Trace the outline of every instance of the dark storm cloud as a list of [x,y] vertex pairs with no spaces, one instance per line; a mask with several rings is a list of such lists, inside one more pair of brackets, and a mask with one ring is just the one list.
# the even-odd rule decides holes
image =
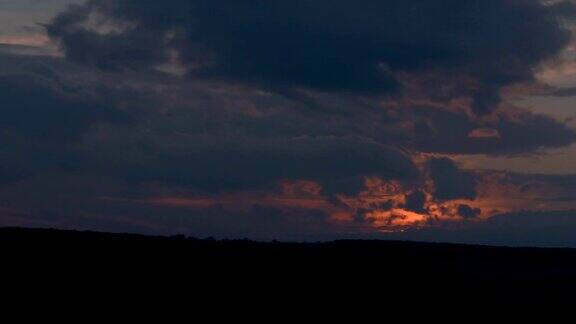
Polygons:
[[469,218],[473,218],[477,217],[481,214],[481,210],[477,208],[472,208],[471,206],[464,204],[462,204],[458,206],[458,214],[463,217],[468,219]]
[[[143,158],[116,159],[115,167],[107,170],[113,170],[117,175],[137,182],[156,181],[194,188],[209,192],[263,189],[271,190],[281,180],[287,179],[310,180],[319,181],[324,187],[325,193],[357,193],[364,187],[363,176],[377,176],[386,179],[398,179],[407,181],[418,176],[417,170],[409,157],[397,150],[385,147],[361,138],[348,137],[281,139],[264,140],[253,138],[245,138],[237,140],[198,137],[188,138],[188,142],[173,150],[162,148],[155,149],[135,146],[137,156]],[[114,150],[114,145],[110,145],[108,153],[101,154],[95,161],[102,161],[103,169],[110,159],[123,153]]]
[[534,114],[527,111],[504,111],[497,113],[492,120],[483,121],[472,118],[463,111],[458,111],[425,107],[412,107],[414,123],[414,138],[413,147],[417,150],[425,152],[455,154],[473,154],[508,155],[532,152],[540,148],[551,147],[563,147],[576,141],[576,132],[566,124],[547,116]]
[[565,88],[560,88],[552,92],[549,96],[560,97],[572,97],[576,96],[576,87],[569,87]]
[[150,68],[168,62],[175,54],[191,76],[257,85],[269,89],[303,88],[322,91],[370,94],[384,94],[398,91],[399,83],[396,76],[398,72],[416,73],[440,70],[452,74],[454,79],[470,79],[475,112],[485,114],[500,102],[499,91],[502,86],[532,79],[533,69],[545,60],[557,54],[568,42],[569,34],[561,25],[560,5],[573,10],[571,3],[562,3],[551,6],[536,0],[393,0],[376,2],[367,0],[307,1],[303,0],[289,1],[173,0],[164,1],[120,0],[90,0],[86,5],[73,7],[56,17],[47,29],[51,37],[59,41],[69,60],[108,70],[118,70]]
[[476,189],[477,181],[473,174],[460,170],[454,162],[447,158],[434,158],[427,162],[427,166],[430,177],[434,182],[434,197],[441,201],[460,199],[475,199],[477,195]]
[[420,191],[416,191],[416,192],[406,195],[406,202],[404,207],[408,210],[420,213],[424,213],[425,211],[426,196],[424,192]]
[[3,70],[0,74],[0,184],[19,180],[39,174],[66,170],[73,171],[82,163],[83,157],[73,145],[94,125],[100,123],[124,124],[126,117],[124,113],[108,105],[103,101],[94,96],[86,96],[84,88],[64,83],[50,65],[51,59],[35,58],[25,58],[8,55],[0,55],[0,66]]
[[273,190],[281,180],[312,180],[320,182],[326,195],[344,194],[355,195],[364,188],[364,176],[370,176],[407,181],[419,177],[417,170],[407,153],[385,142],[378,142],[356,130],[360,128],[341,116],[310,115],[292,107],[298,104],[274,95],[265,96],[224,88],[214,92],[210,85],[182,83],[165,77],[158,79],[152,74],[123,75],[110,79],[109,75],[73,67],[54,58],[1,56],[0,65],[5,65],[4,73],[0,74],[0,84],[3,88],[0,125],[6,134],[0,140],[3,144],[1,179],[19,178],[51,172],[66,172],[85,175],[111,176],[135,183],[155,182],[213,193],[247,190]]
[[[355,213],[343,198],[353,199],[366,188],[366,176],[397,182],[400,189],[409,191],[404,207],[391,200],[357,209],[357,222],[374,222],[366,213],[402,207],[424,213],[427,193],[420,191],[429,176],[434,184],[433,200],[477,199],[475,175],[459,169],[450,159],[432,159],[422,174],[411,159],[414,152],[511,154],[567,145],[576,139],[574,132],[561,123],[539,115],[502,109],[480,118],[500,103],[500,87],[531,79],[534,68],[557,53],[567,43],[568,35],[560,24],[558,9],[530,0],[347,1],[149,0],[92,0],[62,12],[46,28],[51,37],[59,42],[66,58],[0,56],[0,146],[0,207],[27,211],[17,215],[43,226],[170,234],[178,232],[199,236],[218,235],[225,237],[295,238],[299,235],[334,235],[343,229],[333,229],[326,210],[337,209]],[[306,206],[267,204],[263,200],[280,194],[283,183],[301,180],[321,188]],[[193,210],[179,205],[149,205],[155,197],[205,199],[212,203]],[[409,79],[425,88],[413,91],[433,103],[430,108],[401,103],[411,98]],[[461,217],[475,218],[480,212],[465,204],[457,209]],[[183,68],[188,78],[180,78],[158,72],[166,68]],[[250,194],[255,204],[220,201]],[[472,101],[464,108],[453,109],[451,101],[463,97]],[[383,102],[379,95],[391,95]]]
[[0,89],[4,89],[0,95],[0,127],[4,130],[23,134],[34,137],[41,137],[45,139],[57,139],[63,141],[74,139],[84,131],[91,124],[98,121],[120,121],[122,114],[115,110],[84,98],[75,98],[58,89],[53,88],[54,85],[29,75],[0,75]]
[[556,3],[553,3],[549,4],[549,8],[556,14],[563,17],[572,18],[576,17],[576,8],[575,3],[573,0],[569,0],[567,1],[553,1]]
[[[16,106],[29,112],[25,115],[6,107],[3,112],[15,121],[3,126],[4,136],[0,138],[4,150],[0,151],[0,205],[28,211],[25,219],[35,224],[61,227],[156,233],[182,232],[200,236],[211,235],[265,237],[285,237],[310,230],[311,236],[335,231],[320,212],[283,206],[251,210],[223,210],[215,206],[192,212],[175,208],[152,208],[148,205],[135,203],[118,204],[101,201],[100,197],[125,197],[144,200],[150,197],[168,195],[193,197],[206,194],[216,196],[254,190],[273,194],[282,180],[312,180],[321,184],[323,197],[333,199],[340,193],[353,197],[366,188],[364,176],[373,176],[388,180],[398,180],[410,190],[417,188],[422,178],[407,152],[414,148],[413,143],[431,136],[414,133],[404,125],[414,122],[414,116],[431,123],[446,119],[441,108],[428,108],[436,113],[428,115],[413,107],[402,107],[401,111],[389,110],[369,100],[363,101],[340,95],[315,95],[314,100],[324,107],[336,106],[340,113],[314,112],[298,109],[300,102],[275,94],[201,82],[192,82],[149,73],[110,74],[87,69],[55,59],[8,56],[0,60],[6,94]],[[475,198],[474,181],[448,159],[429,167],[436,185],[435,200]],[[473,129],[479,126],[478,121],[470,120],[460,112],[450,112],[449,116],[460,116],[453,122],[447,122],[441,138],[450,138],[448,130],[456,131],[462,123]],[[407,208],[422,212],[422,194],[409,196]],[[371,221],[363,215],[370,210],[387,210],[393,207],[385,204],[358,211],[358,220]],[[41,128],[25,121],[38,115],[45,122]],[[511,124],[523,119],[506,117]],[[258,222],[264,223],[261,228],[250,229]]]

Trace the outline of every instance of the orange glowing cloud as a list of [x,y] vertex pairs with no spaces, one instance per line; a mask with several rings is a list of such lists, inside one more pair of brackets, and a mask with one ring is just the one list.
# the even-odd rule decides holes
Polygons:
[[[376,177],[365,177],[365,190],[354,196],[339,195],[331,196],[324,195],[321,183],[305,180],[284,180],[279,183],[277,190],[269,192],[240,192],[225,194],[198,196],[193,194],[167,195],[129,202],[172,208],[187,209],[199,211],[215,207],[227,212],[249,212],[255,205],[285,210],[302,210],[320,212],[328,216],[328,221],[345,232],[355,233],[362,232],[402,232],[409,229],[418,229],[437,226],[458,226],[484,221],[498,214],[522,210],[545,210],[551,208],[572,208],[576,205],[571,202],[557,202],[553,204],[542,199],[561,194],[554,186],[541,183],[524,184],[519,181],[511,181],[507,173],[490,171],[478,174],[477,196],[473,199],[438,200],[435,196],[435,183],[429,179],[424,179],[418,183],[408,185],[399,181],[389,181]],[[417,197],[416,205],[412,200]]]
[[47,45],[49,43],[49,39],[46,35],[38,34],[32,35],[8,35],[0,36],[0,44],[13,45],[31,46],[35,47],[39,47]]
[[489,128],[478,128],[480,129],[475,129],[470,132],[468,136],[471,138],[500,138],[500,134],[498,130]]

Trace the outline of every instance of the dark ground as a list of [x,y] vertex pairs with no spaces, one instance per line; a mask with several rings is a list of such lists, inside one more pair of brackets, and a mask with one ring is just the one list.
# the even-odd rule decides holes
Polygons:
[[440,244],[378,241],[341,241],[314,244],[264,243],[245,241],[223,241],[85,232],[0,228],[0,238],[4,284],[24,285],[45,291],[62,290],[64,286],[72,286],[69,294],[106,293],[112,298],[120,298],[126,293],[137,298],[161,299],[184,295],[180,302],[191,298],[222,303],[228,301],[260,307],[264,305],[286,305],[286,300],[311,306],[326,303],[339,307],[359,306],[364,308],[423,305],[505,305],[510,304],[531,305],[574,304],[576,276],[576,249],[544,249],[492,247]]

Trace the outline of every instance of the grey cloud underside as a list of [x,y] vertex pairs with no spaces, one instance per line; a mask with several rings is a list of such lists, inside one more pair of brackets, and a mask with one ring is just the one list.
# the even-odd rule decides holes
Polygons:
[[[440,70],[451,74],[454,80],[462,79],[473,80],[467,91],[474,100],[473,108],[477,113],[484,114],[494,109],[500,101],[499,88],[513,83],[532,80],[534,69],[546,60],[553,57],[569,43],[569,32],[562,27],[562,20],[573,11],[573,5],[564,1],[551,7],[536,0],[450,0],[428,1],[423,0],[353,1],[348,0],[326,1],[290,1],[174,0],[164,1],[120,0],[90,0],[86,5],[73,7],[56,17],[47,28],[49,35],[59,41],[69,60],[108,70],[145,69],[167,62],[175,52],[190,76],[258,86],[277,91],[302,88],[330,92],[347,92],[368,95],[396,94],[402,91],[397,75],[401,72],[420,73]],[[110,33],[102,33],[102,29],[114,27]]]

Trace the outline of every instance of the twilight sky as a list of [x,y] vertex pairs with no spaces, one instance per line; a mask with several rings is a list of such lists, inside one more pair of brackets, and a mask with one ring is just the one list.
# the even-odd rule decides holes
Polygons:
[[573,32],[576,28],[576,1],[546,0],[292,0],[0,0],[0,226],[47,227],[156,234],[183,234],[201,237],[301,240],[352,238],[406,239],[495,244],[576,247],[576,47]]

